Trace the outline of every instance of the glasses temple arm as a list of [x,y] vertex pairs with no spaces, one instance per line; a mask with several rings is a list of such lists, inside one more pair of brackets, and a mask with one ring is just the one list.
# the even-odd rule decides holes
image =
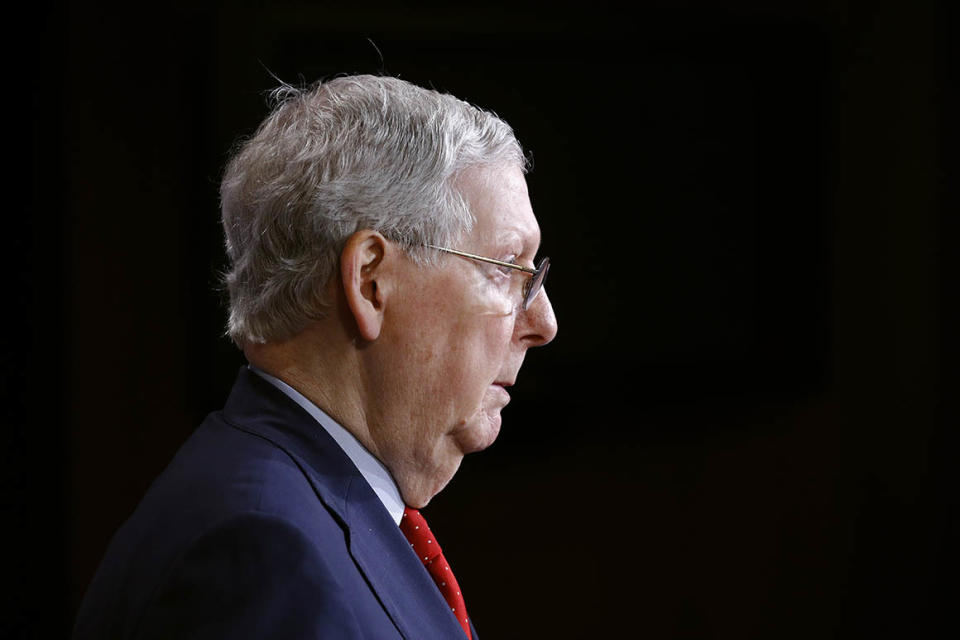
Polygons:
[[532,275],[537,273],[536,269],[502,261],[452,249],[444,248],[433,245],[426,245],[429,247],[441,251],[500,266],[516,269]]

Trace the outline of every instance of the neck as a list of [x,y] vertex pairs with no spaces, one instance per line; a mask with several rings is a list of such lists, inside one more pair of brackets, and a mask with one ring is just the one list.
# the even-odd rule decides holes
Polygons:
[[291,386],[347,430],[375,457],[388,469],[404,500],[409,505],[422,509],[445,484],[457,469],[449,469],[438,475],[432,467],[425,467],[409,453],[417,448],[409,441],[417,436],[403,420],[395,420],[390,406],[383,406],[392,380],[377,374],[388,368],[379,341],[361,344],[361,339],[347,331],[333,319],[327,318],[317,322],[290,339],[262,344],[245,346],[244,353],[251,364]]
[[334,419],[378,459],[382,459],[370,434],[361,397],[362,385],[356,352],[350,340],[339,339],[335,330],[330,331],[322,320],[289,339],[261,344],[245,345],[244,353],[249,363],[288,384]]

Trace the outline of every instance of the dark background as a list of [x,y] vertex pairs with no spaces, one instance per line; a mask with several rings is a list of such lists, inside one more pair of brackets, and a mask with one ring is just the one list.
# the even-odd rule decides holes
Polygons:
[[956,499],[947,488],[956,477],[956,286],[945,274],[955,263],[957,198],[947,187],[956,176],[956,9],[944,3],[702,1],[640,3],[631,12],[606,3],[479,4],[457,9],[408,3],[180,3],[98,6],[80,2],[35,6],[7,24],[8,184],[5,215],[2,485],[9,595],[0,627],[2,637],[64,637],[110,537],[195,425],[221,404],[243,359],[221,334],[225,315],[215,282],[225,264],[218,221],[217,184],[230,146],[262,119],[273,74],[291,83],[347,72],[384,72],[448,92],[495,111],[511,123],[535,162],[528,184],[553,266],[549,288],[561,329],[552,346],[530,353],[495,447],[467,459],[457,477],[426,511],[456,569],[478,628],[485,638],[786,638],[947,637],[955,624]]

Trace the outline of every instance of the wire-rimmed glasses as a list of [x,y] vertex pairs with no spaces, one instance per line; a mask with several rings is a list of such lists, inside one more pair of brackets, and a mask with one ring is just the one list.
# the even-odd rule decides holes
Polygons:
[[522,309],[526,310],[541,290],[550,266],[549,258],[545,257],[533,268],[528,267],[456,250],[432,245],[427,245],[431,248],[444,252],[475,260],[521,271],[531,277],[524,283]]

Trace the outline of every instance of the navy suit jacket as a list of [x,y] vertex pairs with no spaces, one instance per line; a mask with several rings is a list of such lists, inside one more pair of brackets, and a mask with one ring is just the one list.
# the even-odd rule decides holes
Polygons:
[[348,457],[320,425],[290,398],[248,369],[242,369],[224,409],[208,416],[153,484],[132,516],[115,535],[80,608],[73,638],[289,638],[447,640],[465,638],[462,630],[437,588],[386,509]]

